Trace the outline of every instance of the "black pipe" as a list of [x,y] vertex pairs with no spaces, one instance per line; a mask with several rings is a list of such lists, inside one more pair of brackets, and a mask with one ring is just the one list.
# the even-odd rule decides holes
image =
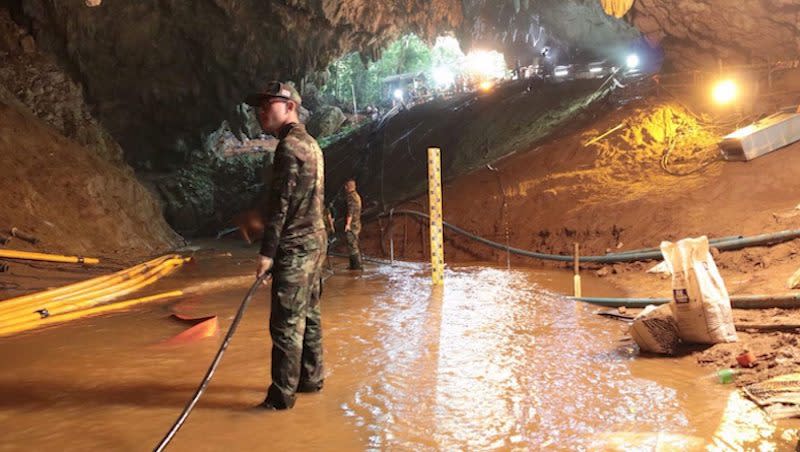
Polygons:
[[244,298],[222,343],[207,372],[193,396],[186,405],[178,418],[168,432],[154,449],[154,452],[160,452],[164,450],[184,423],[209,384],[242,318],[253,296],[259,287],[269,276],[272,272],[267,272],[258,278],[249,290]]
[[[785,230],[774,233],[770,233],[747,237],[729,239],[723,238],[712,245],[720,251],[728,251],[757,246],[765,246],[792,240],[800,237],[800,230]],[[544,260],[571,262],[574,258],[569,255],[557,255],[530,251],[507,246],[476,235],[449,223],[443,221],[443,226],[468,238],[493,248],[509,252],[513,254]],[[661,250],[644,251],[646,252],[613,254],[600,256],[580,256],[580,262],[611,263],[631,262],[662,259]],[[392,210],[395,215],[403,214],[428,219],[428,215],[424,213],[410,210]],[[388,216],[387,212],[378,216]]]
[[11,235],[15,237],[19,238],[32,244],[37,244],[39,240],[31,234],[25,232],[13,226],[11,230]]

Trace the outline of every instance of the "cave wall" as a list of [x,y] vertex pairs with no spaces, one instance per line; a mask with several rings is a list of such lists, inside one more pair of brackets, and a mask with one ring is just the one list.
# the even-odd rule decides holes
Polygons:
[[453,28],[462,21],[456,0],[404,0],[387,2],[312,0],[270,1],[210,0],[141,0],[134,2],[107,1],[94,8],[86,7],[83,1],[53,2],[42,0],[23,0],[23,10],[32,20],[35,34],[40,45],[59,55],[84,83],[98,115],[124,147],[131,163],[150,159],[180,164],[183,156],[199,143],[195,141],[201,133],[216,129],[223,118],[235,125],[239,123],[235,110],[237,101],[265,81],[277,78],[298,81],[308,72],[322,68],[335,56],[354,49],[375,57],[389,41],[410,30],[431,38],[442,28]]
[[343,0],[192,0],[142,0],[134,2],[105,1],[96,7],[87,7],[83,1],[53,2],[45,0],[18,0],[40,46],[60,56],[66,66],[82,81],[97,115],[123,146],[129,162],[139,168],[158,166],[175,169],[186,163],[186,156],[199,146],[199,135],[216,129],[224,118],[235,129],[243,123],[235,103],[264,81],[275,78],[295,81],[302,88],[304,76],[325,68],[332,59],[350,51],[360,51],[365,60],[376,59],[389,42],[410,31],[430,40],[441,34],[455,31],[467,46],[483,46],[505,51],[512,66],[517,58],[527,63],[545,44],[562,48],[589,47],[599,50],[617,46],[639,34],[627,23],[605,16],[596,0],[407,0],[385,1]]
[[0,230],[5,232],[16,226],[40,239],[36,246],[17,241],[11,243],[12,248],[91,255],[119,254],[123,259],[165,251],[183,242],[165,221],[159,201],[136,177],[132,169],[124,163],[122,148],[92,114],[81,85],[67,74],[52,55],[41,51],[27,29],[18,25],[8,10],[0,9],[0,162],[0,190],[4,194],[0,203]]
[[641,31],[652,46],[662,46],[671,66],[681,68],[711,67],[719,57],[731,63],[795,57],[799,54],[800,0],[636,0],[621,20],[603,13],[602,0],[406,0],[384,1],[342,0],[141,0],[134,2],[106,1],[94,8],[81,1],[16,0],[40,47],[55,54],[83,86],[95,113],[125,150],[128,161],[137,167],[179,168],[186,163],[186,156],[199,147],[202,134],[217,129],[224,118],[237,131],[243,123],[236,104],[245,94],[270,78],[294,80],[302,88],[304,77],[325,67],[330,60],[348,51],[360,51],[365,59],[375,59],[388,42],[409,31],[428,39],[452,31],[458,35],[466,47],[486,47],[504,50],[510,63],[528,64],[544,45],[558,49],[566,61],[576,57],[576,49],[588,50],[593,56],[619,58]]
[[724,64],[753,64],[796,59],[800,58],[800,0],[636,0],[627,18],[638,28],[652,45],[659,45],[664,49],[666,62],[670,67],[681,70],[714,68],[720,58]]
[[465,21],[459,32],[459,39],[467,46],[502,50],[512,68],[518,60],[523,65],[531,64],[544,48],[548,47],[557,64],[567,64],[585,58],[622,60],[628,52],[627,47],[640,36],[639,32],[627,22],[608,16],[597,1],[573,0],[569,1],[555,0],[515,0],[509,1],[471,0],[463,2]]

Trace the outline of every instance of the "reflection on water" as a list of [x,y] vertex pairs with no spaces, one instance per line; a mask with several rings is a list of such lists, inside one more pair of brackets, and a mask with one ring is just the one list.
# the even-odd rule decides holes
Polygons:
[[[756,450],[765,452],[780,450],[775,441],[776,434],[779,430],[767,414],[737,392],[732,392],[729,397],[723,413],[722,420],[713,437],[712,441],[707,450],[711,451],[750,450]],[[797,441],[797,429],[787,429],[780,434],[781,441],[787,446]]]
[[[327,386],[322,394],[301,397],[291,413],[266,413],[251,409],[262,399],[268,380],[268,354],[266,294],[249,312],[206,396],[176,439],[173,450],[291,450],[304,449],[487,450],[784,450],[795,442],[797,424],[770,422],[761,411],[725,387],[700,378],[709,371],[694,367],[691,358],[634,358],[622,342],[624,324],[593,315],[596,308],[568,301],[548,290],[569,288],[571,275],[549,271],[507,270],[474,266],[449,268],[444,288],[432,288],[424,266],[407,264],[370,269],[362,275],[341,271],[337,262],[337,274],[327,282],[323,311]],[[219,343],[209,339],[176,349],[150,347],[179,329],[166,321],[167,310],[154,306],[141,311],[72,323],[63,327],[0,341],[0,356],[6,364],[0,370],[0,449],[92,449],[139,450],[152,448],[188,399]],[[176,307],[200,315],[219,314],[221,329],[227,328],[245,287],[237,287],[212,295],[195,295]],[[212,276],[230,285],[244,270],[221,257],[200,262],[169,285],[194,284]],[[590,281],[584,290],[602,290]],[[210,281],[205,287],[222,287]]]

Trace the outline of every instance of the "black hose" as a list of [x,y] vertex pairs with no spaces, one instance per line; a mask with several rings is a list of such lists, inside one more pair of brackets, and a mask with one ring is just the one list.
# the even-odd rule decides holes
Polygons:
[[160,452],[164,450],[184,423],[209,384],[243,316],[253,296],[261,284],[272,274],[268,272],[259,277],[246,294],[220,347],[201,383],[171,428],[154,449],[155,452]]
[[[754,236],[715,241],[714,247],[721,251],[727,251],[756,246],[765,246],[800,238],[800,229],[795,230],[787,230]],[[573,262],[573,256],[567,255],[557,255],[530,251],[507,246],[476,235],[449,223],[443,221],[443,226],[470,239],[484,244],[493,248],[509,252],[513,254],[544,260],[567,262]],[[661,250],[653,249],[654,250],[634,253],[611,254],[602,256],[580,256],[580,262],[609,263],[617,263],[661,259],[662,255]],[[428,215],[424,213],[410,210],[393,210],[393,214],[414,216],[425,219],[429,219]],[[384,213],[379,216],[388,216],[388,213]]]

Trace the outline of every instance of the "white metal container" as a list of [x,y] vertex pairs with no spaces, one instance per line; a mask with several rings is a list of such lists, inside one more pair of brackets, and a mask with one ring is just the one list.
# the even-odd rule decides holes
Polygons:
[[778,113],[740,129],[724,137],[719,144],[725,160],[734,161],[748,161],[776,150],[800,140],[800,113]]

